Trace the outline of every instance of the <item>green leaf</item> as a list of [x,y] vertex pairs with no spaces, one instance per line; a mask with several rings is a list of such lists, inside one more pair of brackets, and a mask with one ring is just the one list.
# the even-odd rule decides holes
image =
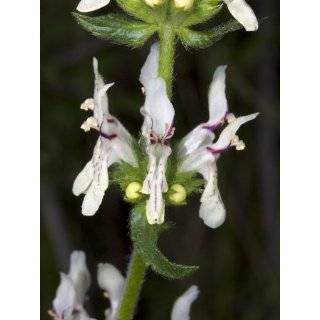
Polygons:
[[201,48],[205,48],[222,39],[225,35],[229,33],[243,28],[243,26],[235,20],[233,19],[229,21],[221,24],[212,30],[210,31],[198,31],[187,28],[180,28],[176,31],[179,37],[184,46],[197,49]]
[[76,13],[72,13],[78,22],[83,28],[91,33],[95,36],[102,39],[106,39],[118,44],[122,44],[127,45],[131,47],[138,47],[142,46],[145,42],[157,29],[156,25],[151,25],[143,22],[128,18],[122,15],[116,14],[110,14],[99,16],[89,16]]
[[188,11],[185,12],[185,17],[181,25],[187,27],[185,26],[189,26],[197,24],[202,23],[208,20],[219,12],[223,6],[221,2],[221,0],[196,0],[192,8],[192,10]]
[[208,31],[197,31],[185,28],[181,28],[178,32],[178,35],[181,41],[186,47],[197,48],[204,48],[210,46],[213,42],[213,40],[214,36],[212,32]]
[[190,275],[199,268],[196,266],[189,266],[173,263],[161,253],[157,246],[157,242],[159,233],[169,227],[166,225],[149,225],[145,216],[145,207],[138,206],[131,212],[131,238],[134,244],[135,249],[139,252],[145,263],[152,268],[153,271],[169,279],[179,279]]
[[144,0],[117,0],[118,5],[125,11],[129,14],[137,18],[149,23],[153,23],[157,20],[156,19],[153,13],[154,13],[151,7],[146,4]]

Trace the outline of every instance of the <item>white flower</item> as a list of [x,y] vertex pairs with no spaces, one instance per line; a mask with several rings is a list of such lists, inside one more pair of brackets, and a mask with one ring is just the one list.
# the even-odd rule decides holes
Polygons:
[[98,266],[98,283],[101,289],[103,289],[106,297],[110,300],[110,308],[105,311],[105,320],[115,320],[120,301],[122,294],[124,286],[124,282],[125,280],[120,271],[110,264],[106,263],[100,263]]
[[239,23],[243,25],[246,31],[256,31],[258,28],[258,22],[253,10],[252,9],[246,2],[245,0],[223,0],[232,15]]
[[56,296],[53,302],[53,309],[48,312],[55,320],[94,320],[89,317],[83,306],[85,298],[85,295],[91,283],[91,278],[86,265],[86,260],[84,252],[80,251],[75,251],[71,254],[70,261],[70,266],[68,274],[61,273],[61,281],[57,291]]
[[214,73],[212,81],[210,85],[208,98],[209,112],[209,120],[205,123],[199,125],[183,138],[179,146],[179,153],[182,155],[187,155],[191,153],[201,146],[206,145],[211,143],[215,136],[213,131],[215,130],[223,125],[226,115],[228,111],[228,106],[226,97],[225,92],[225,80],[226,76],[225,71],[228,66],[219,66]]
[[141,71],[140,80],[144,87],[145,95],[145,103],[140,112],[144,115],[144,121],[142,127],[142,134],[146,140],[147,144],[146,151],[149,157],[148,172],[143,184],[141,192],[150,195],[146,205],[146,213],[147,219],[150,224],[160,224],[164,222],[165,204],[161,193],[167,192],[168,188],[165,174],[166,170],[167,159],[171,153],[171,149],[168,145],[169,139],[173,136],[174,130],[173,125],[174,113],[174,109],[167,95],[165,81],[158,77],[158,70],[159,46],[156,44],[151,47],[150,53]]
[[78,5],[76,9],[80,12],[89,12],[97,10],[109,4],[110,0],[81,0]]
[[[237,150],[243,150],[245,145],[236,134],[241,125],[256,118],[258,113],[253,114],[236,118],[233,114],[227,113],[228,108],[225,93],[225,66],[219,66],[215,72],[209,93],[209,111],[210,117],[209,124],[201,125],[197,127],[182,140],[179,147],[179,155],[182,161],[179,171],[196,171],[200,173],[206,181],[205,188],[201,197],[200,216],[206,225],[212,228],[217,228],[225,221],[225,208],[219,192],[217,178],[217,168],[216,163],[221,153],[233,147]],[[215,136],[212,131],[221,125],[226,120],[229,124],[224,128],[216,142],[211,143]]]
[[171,314],[171,320],[190,320],[190,309],[192,304],[197,298],[199,294],[199,292],[198,287],[194,285],[195,286],[192,286],[182,295],[175,301]]
[[86,100],[80,107],[84,110],[93,110],[93,117],[89,117],[81,126],[84,131],[88,131],[92,128],[99,132],[99,137],[94,149],[92,159],[86,165],[76,178],[73,185],[73,193],[77,196],[84,192],[85,196],[82,205],[82,214],[90,216],[95,214],[101,203],[105,192],[109,184],[108,168],[116,162],[125,161],[135,166],[136,160],[131,145],[132,141],[132,137],[119,121],[119,120],[110,114],[107,94],[107,90],[114,84],[105,84],[103,79],[98,70],[98,61],[94,58],[93,62],[95,78],[95,82],[94,97]]

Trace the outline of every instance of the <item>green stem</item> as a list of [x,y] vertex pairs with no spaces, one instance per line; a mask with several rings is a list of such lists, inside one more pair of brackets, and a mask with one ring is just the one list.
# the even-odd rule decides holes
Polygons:
[[137,304],[140,292],[144,279],[145,274],[147,268],[139,254],[134,250],[133,251],[128,270],[127,277],[122,298],[119,309],[118,316],[117,320],[129,320],[133,319],[136,305]]
[[159,76],[164,79],[166,83],[168,96],[171,97],[172,95],[173,70],[174,61],[175,41],[175,32],[172,27],[173,26],[167,25],[163,25],[159,32],[160,44],[159,67]]

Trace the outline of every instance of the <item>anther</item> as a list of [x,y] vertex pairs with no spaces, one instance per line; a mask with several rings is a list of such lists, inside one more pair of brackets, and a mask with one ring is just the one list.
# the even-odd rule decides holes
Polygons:
[[80,109],[87,111],[90,110],[94,110],[94,99],[90,98],[87,99],[81,104]]

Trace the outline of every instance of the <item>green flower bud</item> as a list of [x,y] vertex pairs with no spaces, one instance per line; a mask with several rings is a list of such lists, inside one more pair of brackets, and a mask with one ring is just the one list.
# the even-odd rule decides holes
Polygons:
[[126,187],[125,194],[127,199],[132,200],[136,200],[141,197],[140,192],[140,191],[142,187],[141,183],[137,182],[132,182]]
[[185,201],[187,195],[186,190],[181,184],[173,184],[170,188],[169,193],[169,197],[170,201],[175,202],[173,203],[179,204]]

